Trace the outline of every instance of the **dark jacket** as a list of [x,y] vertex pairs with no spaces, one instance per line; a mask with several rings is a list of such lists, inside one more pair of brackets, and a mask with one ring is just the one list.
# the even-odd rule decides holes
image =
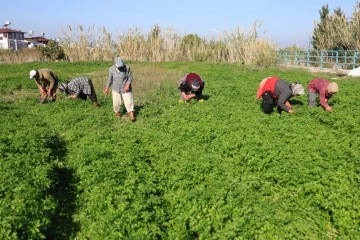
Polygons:
[[283,110],[287,112],[290,110],[289,107],[287,107],[285,103],[289,100],[292,96],[291,84],[283,80],[278,80],[275,86],[274,93],[278,99],[277,100],[277,106],[281,108]]
[[[180,89],[181,92],[184,92],[189,93],[189,92],[193,93],[197,96],[203,95],[202,94],[202,92],[204,88],[205,84],[205,83],[198,74],[192,73],[188,73],[184,75],[180,81],[180,83],[178,89]],[[192,91],[191,87],[192,83],[194,80],[198,80],[200,84],[200,88],[196,91]]]

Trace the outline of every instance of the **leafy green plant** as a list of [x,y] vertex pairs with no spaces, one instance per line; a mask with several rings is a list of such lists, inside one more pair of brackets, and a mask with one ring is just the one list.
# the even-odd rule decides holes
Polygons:
[[[315,76],[305,70],[268,68],[261,70],[233,64],[214,64],[194,62],[167,62],[163,63],[129,62],[134,74],[134,91],[137,122],[131,123],[125,116],[120,119],[114,117],[111,98],[101,92],[110,62],[60,62],[56,63],[32,63],[20,65],[0,65],[0,109],[2,113],[0,145],[1,154],[0,177],[0,236],[4,239],[30,238],[69,239],[322,239],[355,239],[359,233],[360,206],[359,187],[359,142],[353,137],[359,135],[359,80],[346,78],[338,82],[341,90],[329,102],[336,112],[328,114],[319,107],[308,108],[306,96],[291,100],[297,114],[263,114],[255,95],[259,82],[265,77],[275,75],[289,81],[299,81],[305,85]],[[57,102],[41,105],[37,103],[37,90],[35,84],[28,80],[28,69],[50,67],[64,80],[77,75],[87,75],[93,78],[101,106],[95,109],[89,101],[73,101],[58,95]],[[176,87],[180,76],[189,71],[199,73],[206,82],[204,93],[208,99],[204,102],[178,103],[179,91]],[[11,101],[6,100],[10,92],[18,93],[25,90],[29,95],[19,95]],[[330,73],[320,76],[330,78]]]

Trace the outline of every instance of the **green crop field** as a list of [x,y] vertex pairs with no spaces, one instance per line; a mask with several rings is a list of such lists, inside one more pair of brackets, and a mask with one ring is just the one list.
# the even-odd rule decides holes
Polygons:
[[[134,92],[137,121],[132,124],[126,116],[116,119],[112,110],[111,96],[105,96],[102,91],[111,62],[49,63],[8,64],[0,64],[0,239],[304,239],[359,239],[360,232],[360,79],[352,78],[338,79],[339,93],[330,100],[334,113],[325,112],[320,107],[308,108],[306,95],[291,100],[297,114],[279,114],[265,115],[260,110],[260,102],[254,97],[259,83],[265,77],[276,75],[290,82],[298,81],[306,85],[314,77],[334,78],[328,73],[315,74],[299,69],[269,69],[259,70],[235,65],[180,62],[160,63],[130,62],[134,77]],[[101,107],[96,109],[89,101],[71,100],[59,94],[56,102],[41,105],[38,101],[38,90],[29,76],[30,69],[47,67],[55,71],[62,81],[79,76],[87,76],[93,79]],[[208,99],[204,102],[179,103],[177,85],[180,78],[185,72],[196,72],[204,78],[206,85],[204,92]]]

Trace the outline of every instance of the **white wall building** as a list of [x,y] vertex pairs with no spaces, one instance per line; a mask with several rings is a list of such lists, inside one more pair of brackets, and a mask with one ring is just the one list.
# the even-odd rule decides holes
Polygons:
[[17,30],[16,30],[9,28],[6,26],[7,27],[0,28],[0,49],[10,49],[17,50],[28,47],[28,43],[24,40],[24,32]]

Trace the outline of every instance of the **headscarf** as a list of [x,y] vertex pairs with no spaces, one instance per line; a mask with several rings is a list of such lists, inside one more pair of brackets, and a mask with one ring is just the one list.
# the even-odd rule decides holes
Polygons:
[[295,95],[304,95],[305,91],[304,90],[304,86],[301,84],[297,82],[291,84],[292,94]]
[[330,83],[327,87],[327,91],[330,93],[337,93],[338,91],[338,84],[335,82]]

